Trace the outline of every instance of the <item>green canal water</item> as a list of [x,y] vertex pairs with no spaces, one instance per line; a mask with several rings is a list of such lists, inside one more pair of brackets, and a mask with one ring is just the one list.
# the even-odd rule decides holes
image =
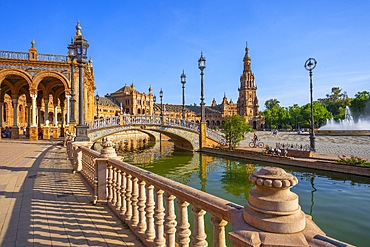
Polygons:
[[[295,175],[299,181],[298,185],[290,189],[299,195],[299,203],[306,214],[310,214],[317,225],[329,236],[345,242],[359,246],[369,246],[370,240],[370,178],[355,176],[338,173],[326,172],[310,169],[305,169],[288,166],[275,165]],[[125,157],[124,161],[189,186],[244,206],[248,199],[248,192],[254,187],[248,180],[249,175],[265,166],[276,166],[273,164],[211,156],[199,153],[183,152],[174,151],[171,142],[164,142],[153,145],[148,149],[132,152],[125,152],[118,154]],[[206,233],[211,235],[211,229]]]

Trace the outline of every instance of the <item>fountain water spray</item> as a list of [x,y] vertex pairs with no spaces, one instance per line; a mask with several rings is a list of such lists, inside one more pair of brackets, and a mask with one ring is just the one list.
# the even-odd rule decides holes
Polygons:
[[370,130],[370,119],[365,117],[366,116],[361,116],[357,119],[354,119],[354,118],[349,107],[347,106],[346,105],[345,118],[346,119],[341,119],[337,121],[333,119],[328,119],[326,125],[323,126],[318,129],[320,130]]

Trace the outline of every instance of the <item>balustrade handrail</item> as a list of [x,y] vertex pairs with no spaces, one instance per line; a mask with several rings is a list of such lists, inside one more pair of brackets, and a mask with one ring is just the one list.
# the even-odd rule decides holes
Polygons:
[[[0,50],[0,58],[9,59],[28,60],[29,60],[29,53],[27,52],[18,52],[10,51]],[[39,61],[61,62],[65,63],[68,62],[68,56],[63,55],[49,54],[37,54],[36,60]]]
[[[300,210],[298,203],[294,206],[298,210],[284,211],[292,206],[289,200],[286,206],[286,198],[292,198],[289,188],[297,183],[298,179],[290,174],[285,174],[283,170],[276,172],[276,168],[267,167],[250,175],[249,180],[258,187],[250,192],[249,202],[244,207],[142,169],[117,159],[111,142],[107,139],[103,144],[103,148],[100,154],[88,148],[87,143],[66,141],[67,153],[75,172],[80,172],[94,191],[94,203],[103,202],[119,217],[146,246],[166,246],[170,247],[181,246],[208,246],[209,239],[205,230],[205,213],[211,214],[211,222],[213,226],[213,246],[226,247],[226,237],[237,247],[246,246],[283,246],[292,244],[302,246],[325,246],[330,245],[334,242],[342,246],[349,246],[348,244],[329,238]],[[193,218],[193,225],[189,224],[189,204]],[[280,197],[279,204],[271,197],[271,193]],[[232,230],[227,232],[225,227],[228,223],[232,225]],[[277,205],[272,207],[270,202],[263,206],[265,201],[272,202]],[[286,220],[295,217],[295,222]],[[282,196],[277,190],[286,193]],[[276,239],[276,244],[270,241]],[[258,207],[254,206],[251,201],[255,203]],[[257,213],[253,213],[255,208]]]
[[[164,116],[150,115],[123,115],[119,116],[109,117],[97,119],[86,122],[89,127],[89,130],[95,130],[103,128],[113,127],[121,125],[147,125],[166,126],[175,127],[192,131],[200,133],[200,124],[186,120],[182,119],[174,118],[169,118]],[[223,145],[226,145],[226,140],[223,134],[217,131],[207,128],[207,136]]]
[[[140,239],[150,246],[176,246],[174,235],[176,231],[172,230],[177,226],[180,238],[176,240],[180,243],[189,243],[191,231],[193,238],[193,245],[206,246],[206,234],[204,230],[204,216],[206,212],[212,214],[213,232],[213,241],[217,241],[219,246],[226,247],[227,234],[225,230],[226,223],[231,223],[237,213],[240,217],[243,207],[234,203],[198,190],[137,167],[114,158],[101,158],[99,153],[84,146],[80,143],[67,142],[67,153],[71,160],[78,159],[73,164],[80,163],[80,172],[94,191],[94,202],[101,200],[108,202],[108,206],[123,220]],[[194,216],[194,229],[190,229],[188,221],[188,205],[191,205]],[[176,197],[178,201],[177,206],[179,210],[175,210],[174,201]],[[163,194],[167,202],[164,202]],[[157,245],[157,241],[163,243]]]
[[116,159],[108,159],[108,165],[111,164],[118,169],[122,171],[128,172],[134,177],[139,179],[139,180],[147,182],[155,187],[171,194],[188,202],[193,206],[203,209],[211,214],[229,222],[231,222],[231,213],[242,209],[243,206],[234,203],[212,195],[172,180],[166,178],[156,174],[118,160]]
[[0,50],[0,58],[9,59],[13,59],[28,60],[29,58],[29,54],[26,52],[16,52],[10,51]]

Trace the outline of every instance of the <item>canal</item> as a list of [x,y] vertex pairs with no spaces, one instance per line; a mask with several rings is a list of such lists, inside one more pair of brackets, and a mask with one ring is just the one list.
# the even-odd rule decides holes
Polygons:
[[174,151],[171,141],[147,145],[151,148],[131,152],[123,152],[118,154],[124,157],[124,161],[189,186],[244,206],[248,199],[248,193],[254,186],[248,179],[249,175],[265,166],[277,166],[296,176],[300,182],[290,190],[299,195],[299,203],[305,213],[311,215],[316,224],[329,236],[345,242],[359,246],[367,246],[370,242],[370,213],[368,212],[370,204],[370,179],[365,177],[286,166],[243,160],[212,156],[199,153],[183,152]]

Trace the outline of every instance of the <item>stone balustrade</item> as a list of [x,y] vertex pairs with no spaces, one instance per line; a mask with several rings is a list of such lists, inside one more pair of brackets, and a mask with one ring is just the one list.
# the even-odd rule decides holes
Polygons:
[[[95,130],[123,125],[123,126],[127,125],[147,125],[164,126],[178,128],[196,132],[199,133],[200,131],[200,124],[186,120],[175,118],[171,118],[164,116],[163,117],[154,115],[129,115],[123,114],[125,115],[97,119],[86,122],[89,127],[89,131],[91,130]],[[207,137],[214,140],[222,145],[226,145],[226,140],[224,136],[221,132],[217,131],[207,128]]]
[[[123,162],[121,157],[117,157],[112,144],[108,139],[104,139],[101,154],[88,148],[88,143],[67,141],[67,153],[75,172],[80,172],[94,191],[94,203],[106,203],[130,228],[146,246],[203,246],[208,246],[208,240],[205,229],[205,213],[210,214],[213,227],[213,246],[226,246],[227,237],[235,247],[248,246],[349,246],[344,243],[327,237],[315,224],[310,217],[303,213],[298,204],[298,196],[288,190],[298,182],[297,178],[279,168],[266,167],[251,175],[250,180],[257,185],[250,193],[249,200],[244,207],[160,176]],[[233,229],[228,233],[225,227],[229,223]],[[189,218],[194,218],[191,223]],[[189,214],[191,208],[192,217]]]

